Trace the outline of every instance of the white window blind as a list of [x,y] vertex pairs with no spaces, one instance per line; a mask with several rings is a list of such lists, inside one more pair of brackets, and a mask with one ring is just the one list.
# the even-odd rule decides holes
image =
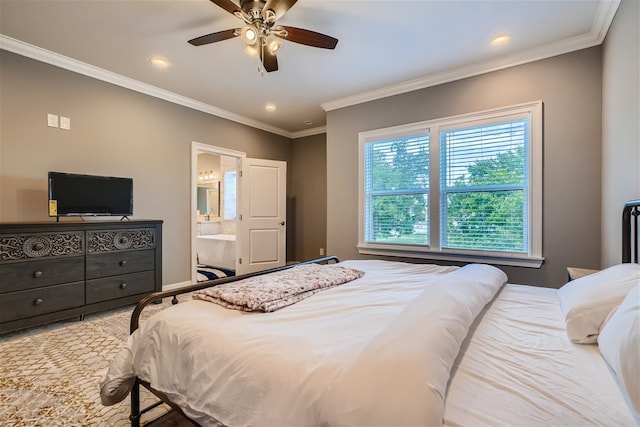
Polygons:
[[428,245],[429,239],[428,211],[429,191],[429,134],[371,142],[365,145],[365,203],[366,241],[385,244],[403,244]]
[[528,175],[529,117],[497,123],[442,131],[440,135],[441,161],[441,200],[440,204],[441,248],[450,248],[527,253],[528,249]]

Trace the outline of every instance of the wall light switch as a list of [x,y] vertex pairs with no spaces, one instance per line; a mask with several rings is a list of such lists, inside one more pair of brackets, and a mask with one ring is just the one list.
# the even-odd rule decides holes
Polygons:
[[53,127],[57,128],[59,125],[59,117],[56,115],[51,114],[47,114],[47,124],[49,127]]
[[60,116],[60,127],[61,129],[70,130],[70,118],[66,117]]

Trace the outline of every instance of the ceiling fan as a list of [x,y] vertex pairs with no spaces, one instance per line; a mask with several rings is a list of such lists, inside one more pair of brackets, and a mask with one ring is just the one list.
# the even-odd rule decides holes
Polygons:
[[268,72],[279,70],[276,54],[282,44],[281,39],[309,46],[327,49],[334,49],[338,43],[337,39],[323,34],[308,30],[289,26],[276,25],[276,21],[282,17],[298,0],[240,0],[240,7],[230,0],[211,0],[214,4],[246,22],[242,28],[230,29],[201,36],[188,41],[191,45],[200,46],[240,36],[246,44],[244,51],[249,55],[260,58],[264,69]]

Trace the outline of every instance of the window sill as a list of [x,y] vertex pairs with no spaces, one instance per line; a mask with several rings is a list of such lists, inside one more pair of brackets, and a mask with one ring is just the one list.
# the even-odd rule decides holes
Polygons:
[[417,250],[411,250],[405,247],[389,246],[373,246],[358,245],[357,247],[359,254],[422,259],[430,259],[438,261],[449,261],[479,263],[484,263],[494,265],[501,265],[532,268],[540,268],[544,261],[544,257],[537,257],[522,255],[494,253],[495,252],[488,253],[444,250],[442,251]]

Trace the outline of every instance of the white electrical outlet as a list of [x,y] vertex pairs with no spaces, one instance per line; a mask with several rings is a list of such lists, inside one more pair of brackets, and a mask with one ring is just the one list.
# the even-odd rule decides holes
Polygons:
[[60,128],[66,130],[70,130],[70,118],[62,116],[60,116]]
[[324,256],[325,252],[324,248],[320,248],[319,253],[320,256]]
[[47,124],[49,127],[53,127],[58,128],[59,124],[59,118],[57,115],[51,114],[47,114]]

